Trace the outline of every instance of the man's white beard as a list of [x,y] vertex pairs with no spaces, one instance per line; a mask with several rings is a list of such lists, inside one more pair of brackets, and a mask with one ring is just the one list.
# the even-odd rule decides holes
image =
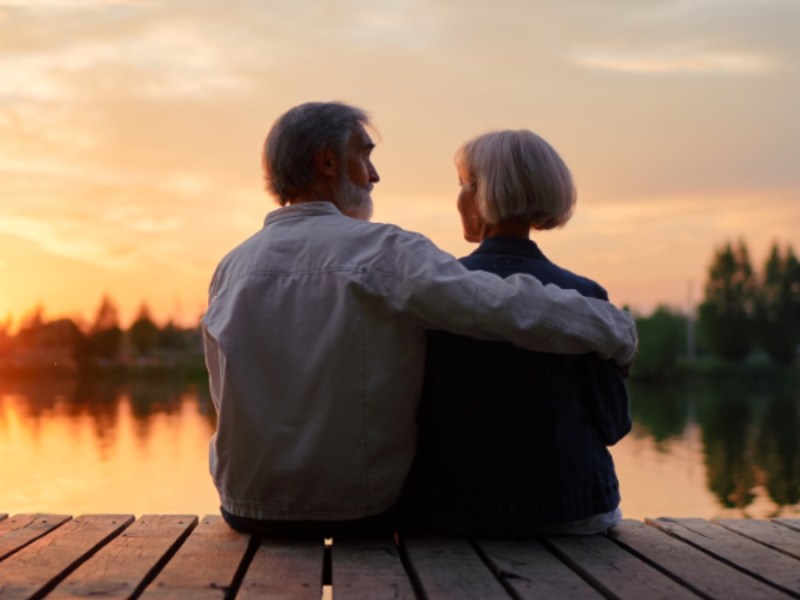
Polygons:
[[373,211],[373,204],[370,193],[372,187],[371,183],[368,188],[363,188],[355,184],[345,177],[340,182],[335,194],[336,202],[338,207],[343,214],[353,218],[368,221],[371,219]]

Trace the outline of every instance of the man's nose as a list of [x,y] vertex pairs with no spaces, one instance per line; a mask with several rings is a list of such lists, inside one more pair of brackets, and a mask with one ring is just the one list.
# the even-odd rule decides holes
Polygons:
[[379,182],[380,181],[380,177],[377,171],[374,166],[370,162],[369,169],[369,178],[370,182],[375,183]]

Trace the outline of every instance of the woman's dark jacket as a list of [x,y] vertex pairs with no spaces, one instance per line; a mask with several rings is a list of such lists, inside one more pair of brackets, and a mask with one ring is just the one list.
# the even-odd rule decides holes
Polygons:
[[[530,535],[540,528],[567,522],[614,510],[621,500],[612,457],[606,449],[630,431],[631,422],[627,392],[622,377],[615,365],[594,355],[567,356],[533,352],[517,348],[506,342],[485,342],[441,332],[430,332],[424,390],[419,415],[418,455],[408,485],[429,525],[452,531],[496,535]],[[575,289],[583,295],[607,300],[607,293],[599,284],[560,268],[545,257],[533,241],[491,237],[462,262],[468,269],[490,271],[502,277],[521,272],[532,274],[546,284]]]

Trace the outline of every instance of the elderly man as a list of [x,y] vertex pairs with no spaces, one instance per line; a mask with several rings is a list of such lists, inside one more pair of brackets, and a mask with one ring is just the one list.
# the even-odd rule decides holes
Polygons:
[[437,329],[484,339],[505,339],[525,348],[562,353],[595,352],[626,367],[633,359],[637,338],[631,317],[608,303],[542,284],[530,275],[514,275],[504,280],[490,273],[468,270],[421,235],[390,225],[367,222],[373,209],[370,191],[379,178],[370,158],[374,145],[367,132],[368,118],[362,110],[340,103],[307,103],[291,109],[277,120],[265,141],[263,165],[268,188],[282,207],[268,214],[263,229],[231,251],[220,263],[211,281],[209,307],[202,321],[211,395],[219,418],[210,449],[210,467],[227,522],[236,529],[276,535],[334,535],[372,530],[395,523],[397,503],[415,451],[415,418],[423,371],[427,329]]

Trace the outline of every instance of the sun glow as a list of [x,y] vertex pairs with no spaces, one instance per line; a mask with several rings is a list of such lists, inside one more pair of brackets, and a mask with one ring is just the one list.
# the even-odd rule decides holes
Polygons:
[[[132,0],[6,2],[0,14],[0,273],[0,307],[18,319],[41,303],[51,315],[89,315],[105,292],[116,299],[126,320],[147,300],[157,318],[173,317],[180,296],[184,322],[194,321],[204,307],[207,285],[216,263],[231,247],[257,230],[274,203],[264,195],[258,156],[272,120],[292,105],[309,100],[343,99],[368,109],[381,136],[374,158],[382,179],[375,189],[376,217],[428,235],[446,251],[462,256],[473,249],[463,241],[455,210],[453,153],[466,139],[493,129],[530,128],[553,143],[576,176],[580,199],[575,217],[565,229],[535,236],[555,262],[604,283],[617,301],[647,306],[683,303],[688,280],[699,281],[716,244],[744,236],[757,255],[776,239],[800,247],[797,104],[797,49],[782,29],[800,9],[794,0],[744,4],[731,11],[724,2],[677,2],[658,7],[632,5],[622,14],[597,5],[578,14],[565,4],[543,13],[523,3],[508,12],[435,1],[425,4],[424,18],[408,17],[418,0],[382,3],[365,12],[270,6],[233,0],[221,8]],[[476,28],[485,31],[480,45],[463,32]],[[363,78],[379,66],[378,81]],[[481,72],[481,86],[470,76]]]

